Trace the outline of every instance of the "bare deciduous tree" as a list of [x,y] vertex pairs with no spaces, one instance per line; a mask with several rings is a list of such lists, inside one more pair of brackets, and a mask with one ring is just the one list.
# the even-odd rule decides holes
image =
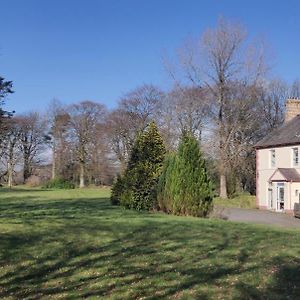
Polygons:
[[53,99],[49,106],[47,117],[49,124],[49,132],[48,137],[51,143],[52,153],[52,179],[55,179],[57,177],[62,177],[67,164],[69,163],[70,142],[69,139],[69,125],[70,117],[66,110],[66,108],[58,99]]
[[145,84],[128,93],[123,97],[121,99],[117,108],[109,114],[107,121],[107,126],[111,147],[121,165],[121,170],[124,170],[126,166],[127,160],[137,133],[146,127],[149,122],[153,120],[157,120],[159,116],[161,105],[164,98],[164,94],[161,90],[154,86]]
[[13,180],[15,169],[16,164],[20,162],[21,158],[21,154],[19,150],[20,135],[21,129],[17,118],[6,120],[6,131],[3,137],[4,144],[3,142],[1,161],[5,166],[5,172],[7,175],[7,183],[10,188],[13,186]]
[[204,123],[208,120],[208,118],[210,111],[210,104],[208,100],[207,90],[203,88],[195,87],[187,87],[178,86],[169,93],[169,97],[171,100],[170,104],[174,110],[177,125],[180,129],[181,134],[184,132],[188,132],[194,135],[200,142]]
[[24,182],[33,174],[33,170],[35,165],[41,162],[41,155],[45,147],[46,120],[39,115],[37,112],[32,112],[18,117],[18,121],[20,128],[20,142],[19,146],[22,153],[23,159],[23,166]]
[[73,135],[72,140],[74,143],[74,149],[76,149],[76,158],[79,164],[79,187],[81,188],[85,186],[86,167],[89,159],[89,154],[88,150],[91,144],[96,137],[96,132],[98,128],[99,124],[103,123],[106,118],[107,111],[104,105],[90,101],[84,101],[77,104],[73,104],[68,108],[68,112],[70,117],[70,123],[72,134]]
[[260,113],[263,119],[262,128],[265,130],[271,130],[281,125],[284,119],[284,107],[285,101],[289,95],[289,90],[288,85],[281,80],[275,79],[263,84],[258,90],[258,94],[259,100],[258,98],[260,109]]
[[121,173],[125,170],[128,158],[136,132],[131,126],[131,122],[129,122],[127,113],[119,108],[113,111],[109,114],[106,122],[107,126],[107,132],[109,139],[110,146],[117,159],[121,165]]
[[151,120],[155,119],[160,106],[164,95],[162,91],[158,88],[152,85],[145,84],[128,93],[122,98],[119,104],[120,109],[124,111],[128,114],[129,120],[134,128],[138,131],[146,126]]
[[218,157],[218,164],[220,180],[220,197],[227,198],[226,175],[228,168],[228,157],[231,150],[227,147],[233,128],[227,128],[228,123],[232,127],[227,120],[231,117],[232,111],[230,108],[232,103],[232,88],[237,84],[252,86],[259,82],[260,78],[264,71],[264,67],[263,52],[247,43],[247,36],[245,30],[240,25],[220,19],[216,28],[207,30],[203,35],[196,48],[189,45],[185,45],[181,53],[180,58],[182,69],[186,77],[196,86],[204,86],[210,91],[211,99],[214,105],[212,122],[215,126],[215,135],[218,140],[218,145],[217,149]]
[[290,88],[289,97],[294,98],[300,98],[300,82],[298,78],[297,80],[295,80],[292,84]]

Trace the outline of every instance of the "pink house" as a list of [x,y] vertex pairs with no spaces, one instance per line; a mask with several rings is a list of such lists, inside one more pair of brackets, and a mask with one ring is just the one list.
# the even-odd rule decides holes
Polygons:
[[299,159],[300,143],[300,99],[288,99],[286,102],[286,112],[284,124],[270,133],[255,146],[256,150],[256,196],[257,206],[261,209],[266,209],[281,212],[291,213],[299,206],[300,194],[300,163]]

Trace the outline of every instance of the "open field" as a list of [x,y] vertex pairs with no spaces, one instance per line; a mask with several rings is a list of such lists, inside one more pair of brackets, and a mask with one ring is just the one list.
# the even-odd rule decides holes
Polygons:
[[111,206],[108,200],[109,190],[92,189],[61,191],[51,191],[18,189],[11,191],[0,189],[0,298],[15,299],[67,298],[140,299],[295,299],[300,297],[300,230],[273,229],[269,227],[216,220],[171,216],[158,213],[138,213]]

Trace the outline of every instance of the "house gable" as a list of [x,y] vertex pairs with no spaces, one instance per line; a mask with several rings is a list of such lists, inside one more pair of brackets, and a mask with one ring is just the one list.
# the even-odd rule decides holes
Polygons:
[[269,180],[269,182],[278,182],[282,181],[293,182],[300,182],[300,175],[295,168],[278,168],[272,175]]

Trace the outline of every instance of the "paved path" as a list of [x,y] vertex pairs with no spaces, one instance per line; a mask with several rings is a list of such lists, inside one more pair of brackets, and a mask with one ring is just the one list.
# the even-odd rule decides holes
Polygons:
[[300,219],[294,217],[283,213],[278,213],[267,211],[255,209],[228,208],[222,208],[220,207],[216,209],[221,213],[223,217],[225,217],[229,220],[233,221],[248,222],[260,224],[264,224],[273,225],[279,226],[287,228],[300,228]]

